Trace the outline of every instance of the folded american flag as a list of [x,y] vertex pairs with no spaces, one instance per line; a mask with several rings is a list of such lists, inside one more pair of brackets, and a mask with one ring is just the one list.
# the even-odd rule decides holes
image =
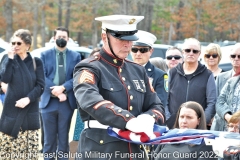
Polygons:
[[108,129],[108,133],[109,135],[128,142],[140,144],[164,144],[168,143],[169,144],[178,143],[197,144],[197,145],[201,144],[203,139],[205,138],[214,139],[218,136],[220,132],[216,131],[203,130],[193,129],[176,129],[168,130],[167,126],[162,126],[154,125],[153,133],[155,134],[150,135],[145,134],[147,133],[134,133],[130,131],[126,130],[122,130],[114,128],[109,127]]

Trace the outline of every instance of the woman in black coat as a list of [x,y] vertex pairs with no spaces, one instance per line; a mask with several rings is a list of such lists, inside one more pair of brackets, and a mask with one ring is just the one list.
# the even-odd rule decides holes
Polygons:
[[38,159],[37,155],[38,149],[38,129],[40,128],[39,119],[39,111],[38,107],[39,103],[39,98],[43,92],[44,86],[45,85],[44,78],[44,74],[42,61],[38,58],[33,58],[28,51],[30,48],[32,40],[30,32],[28,30],[20,29],[16,31],[11,39],[11,49],[8,53],[8,57],[4,62],[4,64],[1,70],[1,81],[8,84],[8,86],[3,106],[3,110],[2,115],[0,121],[0,152],[2,157],[5,157],[10,154],[15,157],[11,157],[11,160],[15,158],[20,159],[25,157],[16,157],[17,156],[32,156],[25,159]]

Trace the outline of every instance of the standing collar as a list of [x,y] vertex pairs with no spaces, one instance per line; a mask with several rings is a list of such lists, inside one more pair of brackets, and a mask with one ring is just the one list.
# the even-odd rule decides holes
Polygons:
[[120,59],[115,57],[112,55],[108,53],[102,48],[100,51],[101,56],[103,59],[104,60],[108,63],[116,67],[121,67],[123,65],[124,61],[124,59]]

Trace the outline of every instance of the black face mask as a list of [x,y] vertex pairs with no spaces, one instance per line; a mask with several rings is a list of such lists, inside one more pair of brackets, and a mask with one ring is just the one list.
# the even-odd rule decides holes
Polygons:
[[61,38],[62,39],[57,39],[56,42],[57,46],[61,48],[63,48],[67,45],[67,41],[66,40]]

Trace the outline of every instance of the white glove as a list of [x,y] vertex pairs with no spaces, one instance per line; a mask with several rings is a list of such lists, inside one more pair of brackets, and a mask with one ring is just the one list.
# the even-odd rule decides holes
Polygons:
[[141,114],[143,115],[139,115],[137,118],[133,118],[127,122],[126,126],[126,130],[127,129],[133,132],[137,133],[141,132],[145,132],[147,134],[153,133],[153,126],[155,121],[153,117],[149,115],[145,114]]

